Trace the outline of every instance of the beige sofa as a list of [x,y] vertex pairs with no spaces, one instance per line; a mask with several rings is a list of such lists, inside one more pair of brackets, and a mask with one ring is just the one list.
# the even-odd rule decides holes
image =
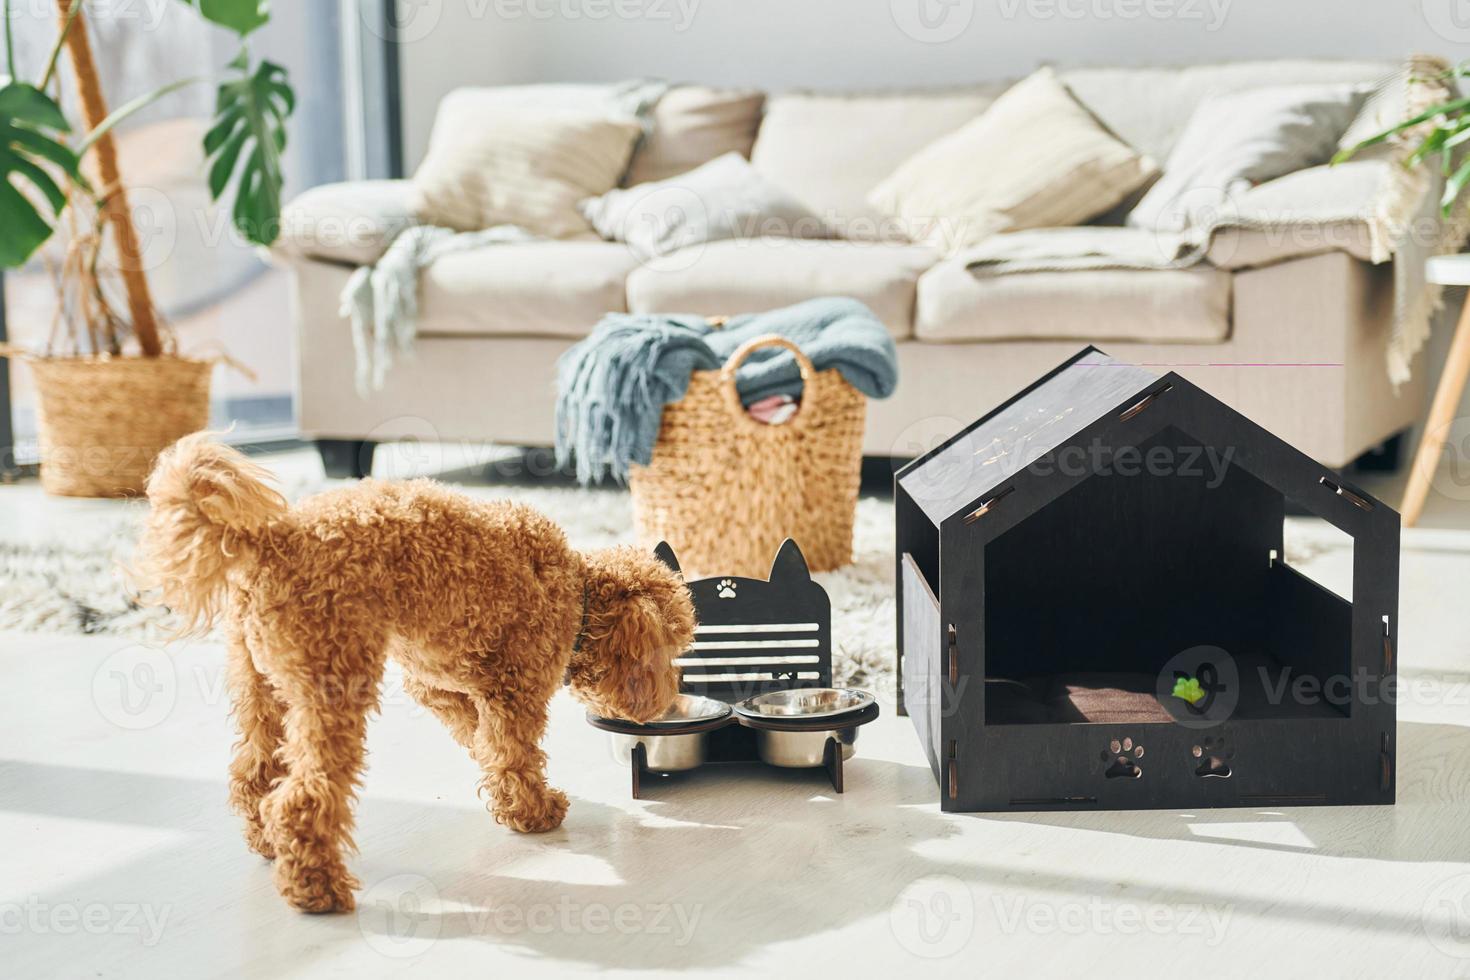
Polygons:
[[[1422,403],[1423,370],[1396,391],[1387,378],[1384,353],[1391,324],[1393,277],[1388,263],[1371,264],[1366,225],[1254,230],[1218,242],[1207,263],[1187,269],[1047,272],[981,278],[927,248],[887,239],[882,221],[864,203],[865,194],[916,149],[972,119],[1006,86],[993,84],[962,91],[860,95],[775,94],[764,100],[704,90],[705,114],[656,132],[636,153],[664,155],[687,167],[723,149],[710,132],[745,132],[755,168],[850,236],[842,240],[751,239],[713,243],[644,264],[625,246],[591,239],[496,246],[446,256],[422,273],[416,355],[394,366],[383,389],[364,399],[355,389],[351,330],[339,311],[339,294],[355,266],[372,262],[410,220],[406,180],[342,184],[311,190],[289,209],[279,253],[294,277],[302,429],[316,439],[383,441],[404,436],[548,446],[553,439],[554,363],[606,311],[730,314],[765,309],[824,294],[852,295],[871,306],[898,341],[902,377],[894,398],[871,403],[864,449],[874,455],[917,456],[1089,342],[1118,358],[1174,369],[1326,464],[1340,466],[1411,425]],[[1297,61],[1163,69],[1085,69],[1061,73],[1077,97],[1120,137],[1162,161],[1193,108],[1207,92],[1269,84],[1379,80],[1396,66],[1382,63]],[[658,173],[668,161],[635,156],[634,169]],[[1320,178],[1306,171],[1287,179],[1344,181],[1336,171]]]

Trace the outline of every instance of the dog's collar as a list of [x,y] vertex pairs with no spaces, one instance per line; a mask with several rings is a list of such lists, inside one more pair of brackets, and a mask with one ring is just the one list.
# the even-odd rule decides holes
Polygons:
[[573,653],[579,652],[585,640],[588,626],[589,614],[589,595],[590,589],[588,584],[584,582],[582,601],[582,614],[580,627],[572,649]]
[[[586,636],[589,614],[589,586],[584,581],[583,596],[583,607],[581,625],[572,649],[573,654],[579,652]],[[563,686],[570,685],[572,677],[572,667],[569,662],[563,677]]]

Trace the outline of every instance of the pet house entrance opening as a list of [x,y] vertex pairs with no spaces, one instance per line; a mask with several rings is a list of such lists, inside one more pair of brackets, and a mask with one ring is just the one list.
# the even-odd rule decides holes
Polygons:
[[1168,723],[1183,716],[1187,702],[1173,693],[1174,681],[1190,677],[1231,700],[1231,718],[1346,718],[1350,698],[1334,695],[1324,683],[1351,676],[1351,604],[1280,561],[1285,503],[1284,496],[1228,458],[1170,426],[1128,458],[1154,459],[1159,465],[1101,467],[1053,501],[988,543],[984,552],[986,724]]

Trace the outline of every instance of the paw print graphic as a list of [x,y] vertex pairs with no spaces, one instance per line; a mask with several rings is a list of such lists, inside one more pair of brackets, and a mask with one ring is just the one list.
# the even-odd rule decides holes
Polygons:
[[1103,774],[1108,778],[1140,778],[1144,773],[1138,762],[1145,754],[1144,746],[1134,743],[1130,736],[1120,740],[1115,738],[1110,742],[1108,750],[1101,753],[1102,760],[1109,765]]
[[1202,778],[1229,778],[1232,774],[1232,767],[1230,761],[1233,757],[1233,749],[1227,743],[1223,736],[1205,738],[1191,748],[1191,754],[1198,762],[1195,769],[1195,775]]
[[717,596],[722,599],[732,599],[737,597],[736,588],[736,583],[732,580],[727,578],[721,580],[717,586]]

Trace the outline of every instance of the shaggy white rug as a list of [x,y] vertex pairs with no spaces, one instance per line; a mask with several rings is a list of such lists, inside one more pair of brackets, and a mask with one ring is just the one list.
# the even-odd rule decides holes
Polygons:
[[[167,631],[167,612],[139,603],[127,585],[124,572],[143,512],[140,504],[131,504],[68,528],[53,537],[25,542],[0,542],[0,630],[112,634],[135,640],[160,641]],[[841,570],[815,575],[832,598],[835,681],[840,684],[887,690],[892,685],[895,615],[893,585],[893,509],[890,501],[870,498],[859,502],[855,531],[855,563]],[[1405,671],[1462,674],[1470,670],[1470,617],[1465,612],[1462,591],[1470,576],[1470,532],[1410,532],[1405,533],[1401,579],[1401,662]],[[471,486],[462,489],[473,497],[518,499],[535,506],[565,528],[573,545],[583,550],[631,540],[630,496],[618,490]],[[1320,521],[1294,518],[1287,521],[1286,558],[1300,570],[1346,597],[1351,593],[1352,548],[1350,539]],[[327,483],[295,487],[292,497],[327,487]]]

